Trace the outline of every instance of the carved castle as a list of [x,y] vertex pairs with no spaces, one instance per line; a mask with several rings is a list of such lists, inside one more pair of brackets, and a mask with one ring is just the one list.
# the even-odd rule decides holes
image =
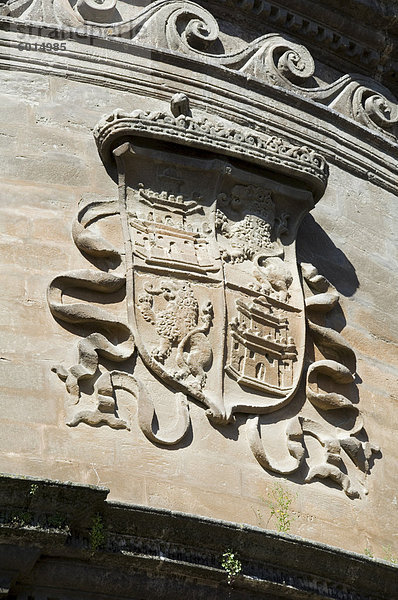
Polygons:
[[398,221],[398,0],[0,0],[0,273],[0,598],[13,600],[396,600],[398,585],[398,460],[397,261],[393,254]]
[[230,324],[231,330],[231,359],[227,370],[240,384],[273,394],[283,396],[291,387],[293,383],[293,367],[297,353],[293,338],[288,336],[288,318],[273,313],[272,306],[265,296],[261,296],[248,305],[240,300],[235,301],[239,316]]

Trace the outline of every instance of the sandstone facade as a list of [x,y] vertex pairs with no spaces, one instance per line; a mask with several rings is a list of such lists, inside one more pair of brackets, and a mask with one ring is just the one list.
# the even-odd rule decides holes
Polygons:
[[[1,470],[5,473],[108,487],[112,500],[268,528],[273,527],[266,494],[278,484],[293,495],[291,534],[363,554],[367,548],[378,558],[397,556],[397,376],[398,372],[396,290],[397,107],[394,62],[396,26],[389,10],[366,2],[319,2],[198,2],[160,1],[144,6],[125,2],[97,4],[84,0],[71,7],[68,1],[48,4],[9,2],[3,7],[2,49],[1,210]],[[358,9],[362,25],[349,31]],[[371,29],[376,15],[384,33]]]

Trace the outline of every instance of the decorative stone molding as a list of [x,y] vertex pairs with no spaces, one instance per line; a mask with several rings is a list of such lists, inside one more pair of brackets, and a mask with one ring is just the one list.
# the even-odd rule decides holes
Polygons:
[[[347,74],[328,84],[318,83],[315,79],[315,63],[309,51],[289,37],[275,33],[268,33],[248,44],[241,40],[238,44],[241,48],[230,53],[225,51],[218,23],[210,11],[193,2],[184,0],[159,0],[140,10],[137,15],[124,21],[117,11],[117,4],[112,1],[99,4],[83,0],[72,7],[69,0],[53,0],[45,11],[41,0],[21,4],[19,0],[11,0],[5,13],[17,21],[41,21],[58,24],[65,28],[78,28],[80,36],[115,37],[143,47],[154,47],[193,57],[199,61],[234,70],[274,86],[289,89],[299,96],[318,102],[382,134],[397,139],[398,107],[396,98],[384,87],[369,77],[355,74]],[[299,23],[301,19],[291,18],[285,9],[278,8],[274,10],[269,2],[250,3],[245,8],[254,9],[257,13],[275,17],[275,22]],[[356,45],[322,27],[325,44],[328,39],[335,49],[343,48],[354,56],[359,51]],[[362,49],[360,53],[369,59],[373,54]],[[305,25],[310,31],[315,28]]]
[[[29,597],[35,598],[39,587],[40,594],[55,600],[73,595],[85,600],[94,597],[104,600],[110,596],[132,600],[155,595],[162,599],[183,596],[191,598],[209,597],[221,600],[227,596],[232,600],[287,597],[297,600],[323,599],[346,600],[393,600],[396,589],[397,566],[290,535],[260,529],[243,524],[236,524],[164,510],[111,502],[106,500],[108,492],[105,488],[29,478],[16,478],[3,475],[0,479],[0,575],[4,592],[19,600]],[[242,564],[242,571],[231,586],[221,563],[226,548],[233,548],[238,554]],[[93,544],[94,523],[100,524],[102,536],[98,545]]]
[[[304,473],[306,436],[315,437],[322,452],[312,462],[304,481],[329,478],[342,488],[350,498],[367,494],[365,480],[377,447],[356,437],[363,429],[362,417],[352,399],[355,394],[355,353],[340,334],[323,325],[312,315],[331,311],[338,301],[337,290],[310,265],[302,265],[302,274],[309,287],[305,307],[300,273],[297,268],[294,243],[300,221],[323,193],[327,179],[327,163],[316,151],[205,118],[192,116],[187,97],[179,93],[171,100],[171,112],[116,111],[101,120],[94,132],[101,157],[108,167],[118,167],[120,199],[82,203],[73,231],[74,242],[81,251],[99,261],[100,269],[66,273],[54,279],[48,289],[48,302],[53,315],[67,323],[81,324],[88,332],[78,346],[78,362],[69,369],[59,365],[53,369],[65,383],[69,398],[67,425],[107,425],[114,429],[130,429],[130,423],[118,414],[117,389],[126,390],[138,406],[138,422],[144,435],[152,442],[167,445],[179,443],[190,429],[189,400],[204,406],[210,422],[218,427],[235,421],[235,414],[247,415],[247,439],[254,456],[265,469],[281,474]],[[84,287],[104,296],[125,288],[127,321],[97,306],[81,302],[63,303],[63,290]],[[177,417],[156,432],[152,426],[157,408],[145,381],[149,376],[176,392]],[[286,431],[280,442],[280,460],[271,459],[262,432],[262,416],[277,411]],[[124,252],[93,231],[91,224],[119,215]],[[319,388],[318,375],[326,377],[347,391],[324,392]],[[83,380],[92,381],[95,405],[82,399]],[[295,416],[291,416],[293,399],[300,397],[300,380],[307,369],[306,400],[295,401]],[[331,419],[320,420],[322,414],[338,410],[348,414],[335,425]],[[311,338],[325,358],[315,361],[310,359]],[[103,360],[120,363],[118,371],[106,368]],[[133,356],[135,367],[122,365]],[[305,314],[310,334],[306,343]],[[282,411],[289,404],[290,418]]]
[[[95,46],[95,60],[92,60],[92,46],[87,43],[87,34],[77,30],[60,26],[17,21],[13,18],[0,17],[0,63],[5,69],[14,68],[19,71],[56,77],[62,76],[81,84],[99,85],[142,97],[153,96],[166,102],[175,89],[190,90],[195,108],[210,115],[242,124],[256,133],[288,138],[294,135],[294,145],[315,145],[330,163],[392,193],[398,193],[398,171],[395,159],[397,144],[387,128],[382,135],[378,127],[369,128],[327,106],[308,97],[300,97],[289,89],[262,82],[240,71],[218,66],[212,62],[199,61],[187,55],[151,48],[149,62],[146,47],[129,43],[122,38],[110,37],[105,39],[93,34],[90,38]],[[54,39],[67,41],[67,61],[63,52],[54,52],[49,62],[44,52],[33,50],[38,39],[54,44]],[[28,61],[26,52],[17,51],[19,39],[29,40],[31,48]]]
[[[251,15],[257,20],[262,21],[268,26],[300,38],[305,42],[317,45],[334,54],[342,56],[345,60],[370,69],[377,66],[381,58],[381,53],[379,49],[369,47],[369,35],[364,43],[358,42],[358,30],[356,39],[340,32],[341,20],[336,19],[336,14],[325,7],[321,8],[324,21],[313,19],[311,14],[314,10],[307,10],[305,17],[301,12],[299,3],[290,2],[286,7],[279,2],[262,0],[252,0],[245,2],[238,0],[223,0],[218,4],[225,8]],[[77,2],[72,12],[67,2],[63,0],[55,3],[53,12],[47,10],[45,18],[48,22],[57,22],[63,20],[69,24],[74,22],[77,26],[87,21],[92,24],[108,23],[118,23],[123,19],[117,9],[117,5],[124,5],[120,0],[112,0],[99,4],[84,0]],[[6,3],[2,13],[13,16],[26,16],[38,15],[42,16],[43,10],[38,2],[29,1],[22,3],[17,0],[11,0]],[[212,11],[214,3],[210,2],[204,2]],[[204,36],[202,31],[199,37],[209,37],[209,42],[213,41],[210,35]],[[382,16],[378,14],[373,18],[380,21]],[[329,26],[335,20],[335,26]],[[315,13],[319,12],[315,6]],[[376,42],[381,43],[377,38]]]
[[[358,62],[362,65],[373,67],[377,65],[380,58],[380,53],[366,45],[359,43],[354,39],[340,33],[337,29],[316,21],[310,12],[304,17],[299,11],[299,7],[295,8],[294,2],[289,2],[288,7],[281,6],[276,2],[261,0],[253,0],[243,3],[239,0],[221,0],[224,4],[240,9],[245,12],[252,13],[255,17],[266,21],[266,23],[283,29],[288,33],[305,39],[310,43],[314,43],[338,55],[344,56],[345,60]],[[323,11],[333,20],[334,14],[323,7]]]
[[323,193],[327,182],[328,170],[326,162],[320,154],[306,147],[295,146],[280,138],[259,136],[254,132],[237,127],[228,127],[221,123],[215,123],[208,119],[196,120],[185,114],[174,117],[162,112],[146,113],[140,110],[129,113],[118,109],[100,121],[93,131],[101,157],[107,163],[111,157],[109,150],[125,137],[139,137],[155,139],[160,141],[175,143],[224,155],[244,159],[265,168],[297,177],[307,183],[313,191],[316,198],[320,197]]

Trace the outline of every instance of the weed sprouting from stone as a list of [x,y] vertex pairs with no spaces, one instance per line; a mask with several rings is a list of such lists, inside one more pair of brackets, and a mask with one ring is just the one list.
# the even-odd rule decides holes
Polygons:
[[30,496],[34,496],[38,490],[38,485],[34,483],[32,483],[30,487],[29,494]]
[[227,573],[228,577],[228,585],[231,585],[236,577],[241,573],[242,569],[242,565],[235,552],[229,549],[223,553],[222,562],[222,566]]
[[90,547],[93,552],[95,552],[103,546],[106,540],[106,536],[105,532],[104,525],[102,518],[98,513],[94,518],[92,526],[90,532]]
[[384,560],[385,560],[395,565],[398,565],[398,558],[395,554],[394,556],[391,545],[387,545],[382,547],[384,552]]
[[273,488],[267,493],[268,499],[268,503],[271,513],[271,517],[275,518],[277,522],[277,528],[278,532],[289,532],[291,527],[291,523],[294,519],[290,512],[290,506],[295,498],[296,497],[289,492],[285,490],[279,485],[275,484]]

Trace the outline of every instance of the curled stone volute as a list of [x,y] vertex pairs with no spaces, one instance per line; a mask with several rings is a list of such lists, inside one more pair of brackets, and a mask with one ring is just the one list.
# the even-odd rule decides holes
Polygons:
[[169,46],[171,50],[188,52],[194,50],[202,52],[211,52],[219,37],[219,29],[218,24],[214,17],[207,11],[194,3],[186,2],[180,3],[179,1],[175,10],[173,10],[167,19],[166,24],[166,35]]
[[86,21],[97,23],[110,23],[112,22],[117,2],[117,0],[78,0],[75,10]]
[[395,105],[386,98],[378,94],[373,94],[367,97],[364,103],[364,108],[366,113],[375,123],[383,128],[389,128],[397,124],[398,118],[398,110],[396,105]]
[[[312,57],[308,50],[303,46],[292,44],[294,47],[287,47],[277,61],[277,68],[280,74],[293,83],[298,84],[304,83],[313,76],[315,69],[315,65]],[[273,53],[275,61],[275,55],[281,48],[276,47]]]
[[364,86],[361,86],[355,91],[352,102],[353,110],[353,115],[355,119],[368,127],[381,130],[395,135],[398,123],[398,108],[397,104],[379,91],[368,88]]

